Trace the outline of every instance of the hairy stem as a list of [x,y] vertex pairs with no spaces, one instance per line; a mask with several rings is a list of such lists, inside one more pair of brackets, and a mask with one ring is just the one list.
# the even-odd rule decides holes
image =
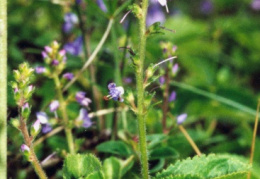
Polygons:
[[60,102],[60,107],[62,115],[63,123],[65,131],[67,141],[70,153],[73,154],[75,153],[74,142],[73,143],[72,129],[70,128],[68,123],[69,123],[66,107],[66,104],[63,97],[62,90],[60,82],[58,75],[55,75],[54,78],[56,89],[58,94],[59,104]]
[[138,121],[139,141],[139,146],[141,154],[140,160],[141,160],[142,179],[148,179],[149,177],[148,157],[147,153],[146,134],[146,125],[144,111],[144,99],[143,76],[143,68],[145,56],[146,46],[146,34],[145,36],[146,28],[146,19],[148,4],[148,0],[143,0],[142,3],[142,15],[139,20],[139,52],[140,56],[139,63],[136,68],[137,91],[137,115]]
[[39,162],[37,157],[34,151],[34,147],[32,141],[32,137],[30,137],[25,120],[20,116],[20,129],[24,138],[24,141],[26,145],[30,148],[30,161],[34,168],[35,172],[36,172],[40,179],[47,179],[47,177]]
[[5,179],[7,176],[7,163],[6,165],[7,157],[7,128],[6,124],[7,114],[7,66],[7,4],[6,0],[1,0],[0,3],[0,72],[0,102],[0,153],[0,174],[1,178]]

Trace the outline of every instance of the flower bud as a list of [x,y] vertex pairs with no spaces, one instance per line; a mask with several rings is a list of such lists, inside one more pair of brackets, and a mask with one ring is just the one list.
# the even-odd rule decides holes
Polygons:
[[30,110],[29,104],[27,103],[25,103],[22,107],[22,116],[26,121],[28,117],[29,116],[31,111]]
[[20,124],[19,119],[15,118],[11,118],[10,122],[12,126],[18,129],[19,131],[19,128]]
[[53,100],[49,106],[51,112],[55,112],[59,107],[59,101],[58,100],[54,100],[54,102]]
[[187,116],[187,114],[185,113],[183,114],[182,114],[178,116],[177,117],[177,124],[180,125],[186,120]]
[[16,81],[19,81],[20,79],[21,74],[20,73],[18,70],[13,70],[14,77]]
[[173,65],[175,66],[172,67],[172,72],[174,76],[176,75],[179,69],[179,65],[177,63]]
[[31,127],[31,129],[30,134],[35,138],[38,134],[40,132],[41,126],[40,120],[37,119]]
[[21,150],[26,159],[29,161],[30,149],[27,145],[23,144],[21,146]]

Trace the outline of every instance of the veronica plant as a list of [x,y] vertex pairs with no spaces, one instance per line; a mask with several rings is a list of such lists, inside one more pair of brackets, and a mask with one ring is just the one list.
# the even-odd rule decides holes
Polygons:
[[16,103],[18,107],[19,116],[16,118],[12,119],[11,123],[18,128],[21,132],[23,136],[24,140],[24,144],[21,145],[21,150],[27,159],[29,161],[30,161],[39,177],[39,178],[43,179],[47,178],[45,173],[40,164],[34,151],[34,147],[33,142],[38,133],[39,133],[41,125],[41,121],[39,120],[38,120],[32,125],[30,133],[29,133],[28,129],[27,124],[28,119],[31,112],[31,107],[29,103],[29,101],[33,93],[35,88],[34,86],[30,84],[34,71],[34,69],[30,68],[28,64],[24,63],[19,66],[18,70],[14,70],[14,79],[16,80],[11,83],[14,92],[14,96]]

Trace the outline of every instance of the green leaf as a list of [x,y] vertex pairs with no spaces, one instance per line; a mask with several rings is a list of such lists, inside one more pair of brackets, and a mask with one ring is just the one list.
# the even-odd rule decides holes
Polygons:
[[223,179],[229,179],[230,175],[233,175],[237,177],[235,178],[243,178],[244,174],[249,171],[250,167],[247,163],[242,162],[236,158],[231,155],[218,155],[212,154],[207,156],[205,155],[199,156],[201,157],[195,156],[193,159],[189,158],[181,161],[177,161],[174,165],[170,165],[167,169],[156,175],[157,179],[171,176],[180,175],[187,176],[185,175],[198,176],[202,178],[210,178],[223,177]]
[[63,178],[66,179],[74,178],[87,177],[91,174],[97,172],[101,170],[102,168],[101,164],[98,158],[91,154],[79,155],[81,154],[69,154],[66,158],[64,163],[63,170]]
[[109,142],[105,142],[97,146],[97,150],[100,152],[116,154],[122,156],[128,156],[132,154],[133,152],[132,150],[128,145],[121,141],[107,141]]
[[154,160],[158,159],[171,157],[176,158],[180,155],[179,154],[174,148],[166,146],[167,147],[163,147],[157,148],[153,150],[151,150],[150,155],[150,160]]
[[134,161],[133,162],[134,157],[133,155],[128,158],[129,159],[123,160],[113,157],[111,157],[105,160],[103,165],[103,169],[104,173],[106,179],[117,179],[121,178],[133,167]]
[[113,157],[111,157],[105,160],[103,165],[104,175],[106,179],[120,179],[121,173],[121,167],[120,162],[117,158]]
[[154,167],[149,170],[149,173],[152,173],[150,174],[155,173],[159,171],[162,170],[165,164],[165,159],[162,159],[158,160],[158,162]]

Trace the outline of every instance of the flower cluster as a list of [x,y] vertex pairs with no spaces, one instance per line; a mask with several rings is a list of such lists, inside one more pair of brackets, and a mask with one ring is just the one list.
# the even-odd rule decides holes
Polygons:
[[69,12],[71,13],[66,13],[64,17],[64,23],[62,28],[65,33],[69,33],[73,30],[74,26],[78,24],[79,22],[78,18],[76,14]]
[[81,91],[79,92],[77,92],[75,98],[78,103],[83,106],[88,107],[91,102],[92,102],[90,98],[85,97],[86,93]]

